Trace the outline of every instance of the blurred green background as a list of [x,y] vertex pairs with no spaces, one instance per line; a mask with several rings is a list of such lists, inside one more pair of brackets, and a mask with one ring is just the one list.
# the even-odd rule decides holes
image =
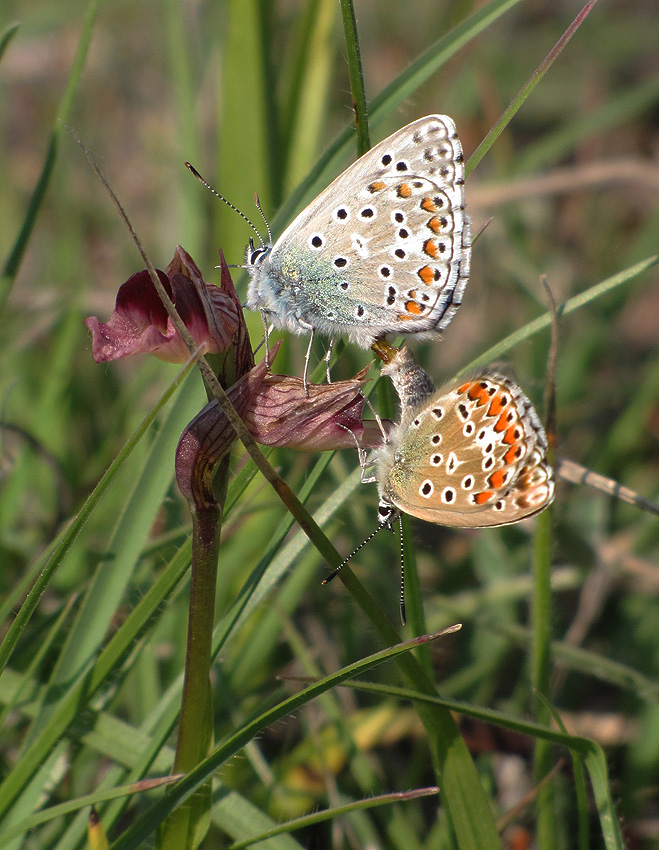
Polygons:
[[[212,282],[220,244],[229,263],[241,264],[250,228],[198,185],[183,165],[190,160],[214,186],[261,226],[253,201],[255,191],[277,237],[297,210],[356,156],[354,143],[332,160],[292,205],[277,215],[335,137],[354,121],[339,6],[333,2],[167,2],[108,2],[99,6],[88,54],[66,117],[111,182],[155,265],[164,268],[180,242]],[[439,344],[412,344],[437,384],[547,309],[539,275],[546,274],[558,304],[657,253],[659,218],[659,19],[642,0],[600,2],[466,183],[467,205],[477,239],[464,303]],[[43,555],[177,371],[145,356],[102,366],[93,363],[85,316],[110,317],[118,285],[143,265],[113,206],[72,137],[62,129],[52,177],[0,322],[0,585],[7,627]],[[659,525],[655,517],[592,490],[560,483],[554,513],[554,704],[570,728],[607,746],[614,792],[631,847],[650,848],[659,842],[657,791]],[[40,722],[21,708],[35,685],[66,687],[124,620],[189,534],[189,514],[172,481],[176,434],[206,401],[200,381],[193,374],[170,412],[147,434],[54,576],[10,661],[8,674],[24,676],[19,704],[0,679],[0,708],[12,705],[0,743],[0,775],[9,773]],[[561,320],[557,373],[558,453],[655,499],[659,498],[659,286],[656,266]],[[461,533],[415,521],[413,535],[429,629],[464,621],[462,634],[439,647],[433,659],[443,694],[522,716],[529,710],[528,644],[531,526]],[[221,779],[261,810],[282,819],[343,797],[432,783],[423,743],[407,706],[347,691],[268,731]],[[342,585],[319,586],[326,567],[310,547],[278,564],[286,580],[263,590],[263,601],[238,630],[215,669],[217,738],[281,690],[276,674],[337,668],[379,646]],[[0,253],[3,263],[12,249],[40,174],[73,66],[87,8],[84,4],[4,0],[1,27],[21,23],[0,60]],[[467,159],[578,13],[579,3],[519,2],[471,40],[398,105],[381,111],[370,128],[373,143],[422,114],[443,111],[455,119]],[[463,2],[366,0],[355,3],[367,97],[372,99],[478,6]],[[183,582],[94,705],[143,733],[183,664],[187,604]],[[236,600],[286,512],[258,477],[226,520],[216,609],[222,617]],[[430,805],[416,804],[303,834],[302,846],[436,847],[448,828]],[[93,746],[80,722],[51,755],[33,802],[47,785],[49,804],[91,792],[112,767],[119,785],[128,767],[112,746]],[[484,746],[478,763],[498,815],[509,810],[530,787],[529,746],[498,739]],[[356,558],[353,568],[394,620],[397,616],[397,543],[382,534]],[[376,489],[356,486],[325,529],[337,548],[347,555],[376,524]],[[544,330],[505,355],[521,385],[541,410],[549,336]],[[556,779],[556,847],[577,847],[569,769]],[[51,822],[21,847],[82,847],[83,822],[70,816]],[[318,510],[358,465],[355,451],[336,454],[314,489],[308,507]],[[318,458],[279,450],[270,459],[297,492]],[[276,369],[300,375],[307,340],[285,340]],[[373,357],[348,345],[332,375],[347,378]],[[377,711],[392,711],[383,727],[360,743],[354,727]],[[142,803],[134,799],[128,812],[113,809],[104,822],[125,828]],[[208,846],[229,846],[216,814]],[[521,811],[516,825],[534,836],[533,808]],[[340,740],[342,757],[329,758],[328,726]],[[255,346],[263,334],[259,315],[247,317]],[[604,846],[593,812],[592,847]],[[239,294],[245,294],[245,274],[235,270]],[[71,628],[90,643],[66,641]],[[325,351],[317,340],[313,364]]]

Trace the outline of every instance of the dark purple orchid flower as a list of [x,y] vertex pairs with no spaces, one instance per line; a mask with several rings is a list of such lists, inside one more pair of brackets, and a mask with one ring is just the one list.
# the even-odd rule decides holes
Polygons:
[[[148,272],[144,270],[131,276],[119,289],[113,314],[107,323],[100,323],[96,317],[89,317],[84,321],[92,334],[94,360],[99,363],[140,353],[150,353],[159,358],[171,362],[185,362],[191,354],[174,327],[156,291]],[[224,352],[231,346],[242,319],[239,304],[225,288],[206,283],[199,269],[190,256],[181,246],[177,246],[174,257],[165,271],[157,270],[158,276],[197,345],[206,343],[208,353]]]

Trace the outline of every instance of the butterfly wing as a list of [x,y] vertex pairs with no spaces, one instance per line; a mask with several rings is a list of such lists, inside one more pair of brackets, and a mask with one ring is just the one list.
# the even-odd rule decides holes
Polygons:
[[531,403],[513,381],[495,373],[486,373],[478,377],[440,390],[393,434],[379,461],[378,476],[381,500],[404,512],[431,522],[455,527],[486,527],[512,523],[543,510],[553,500],[554,486],[552,470],[546,459],[547,441],[540,422]]
[[274,323],[302,333],[312,327],[328,334],[347,333],[353,341],[365,347],[388,332],[435,334],[447,325],[459,305],[468,276],[471,244],[468,219],[464,211],[464,166],[462,150],[453,121],[448,116],[432,115],[418,120],[397,131],[351,165],[298,216],[277,241],[260,268],[254,269],[249,298],[250,306],[268,310]]

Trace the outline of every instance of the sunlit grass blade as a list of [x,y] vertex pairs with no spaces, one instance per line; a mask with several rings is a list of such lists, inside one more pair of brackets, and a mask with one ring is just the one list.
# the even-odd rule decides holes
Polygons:
[[305,176],[315,160],[321,141],[332,89],[332,82],[337,43],[334,37],[334,27],[338,11],[337,4],[332,0],[312,0],[301,8],[301,17],[297,24],[293,50],[285,58],[283,77],[286,95],[282,112],[282,124],[283,148],[286,158],[283,165],[282,182],[283,198],[296,187]]
[[103,802],[137,794],[174,783],[180,779],[181,775],[170,775],[168,776],[141,780],[128,785],[120,786],[104,791],[96,791],[78,798],[74,798],[63,803],[52,806],[28,817],[10,829],[0,833],[0,847],[4,847],[16,838],[39,825],[54,819]]
[[111,850],[127,850],[138,847],[158,826],[167,815],[186,800],[197,788],[223,764],[231,758],[261,731],[331,688],[367,671],[380,664],[444,634],[439,634],[417,638],[389,647],[352,664],[304,689],[251,721],[215,749],[211,755],[180,782],[164,798],[153,805],[111,845]]
[[249,839],[231,844],[228,850],[239,850],[281,834],[295,831],[309,826],[349,814],[353,812],[366,810],[375,807],[400,803],[421,797],[436,795],[439,790],[436,786],[411,791],[380,795],[366,799],[360,800],[308,815],[282,824],[265,832],[255,835]]
[[191,551],[190,545],[184,545],[178,552],[130,614],[119,631],[115,634],[96,660],[71,686],[48,721],[8,774],[0,787],[0,817],[4,816],[14,800],[22,791],[41,764],[44,757],[62,737],[70,725],[121,662],[149,622],[162,608],[163,601],[168,597],[189,566]]
[[0,673],[4,668],[19,638],[33,614],[40,599],[62,561],[89,519],[96,506],[139,442],[147,432],[160,412],[172,397],[195,365],[196,358],[191,358],[160,398],[113,461],[107,471],[91,493],[43,567],[38,578],[7,632],[0,646]]
[[0,275],[0,313],[2,313],[20,266],[53,173],[57,157],[62,128],[61,122],[68,118],[87,57],[98,6],[98,0],[90,0],[79,40],[76,54],[64,94],[60,103],[41,173],[30,199],[21,228]]
[[[376,126],[426,81],[464,46],[517,4],[521,0],[495,0],[479,9],[423,53],[408,68],[371,100],[368,110],[369,127]],[[331,176],[336,175],[354,139],[354,128],[350,125],[328,146],[306,178],[280,209],[274,219],[272,227],[276,230],[289,221],[294,211],[299,208],[303,200]]]
[[566,31],[513,100],[471,156],[465,166],[465,173],[468,177],[484,157],[520,108],[540,82],[594,6],[597,0],[589,0]]
[[[659,255],[654,255],[622,271],[574,296],[558,307],[557,312],[560,317],[565,316],[583,307],[622,285],[630,281],[659,263]],[[497,360],[525,340],[541,331],[551,327],[552,318],[551,313],[547,312],[509,335],[473,360],[457,373],[461,375],[473,370],[478,367]]]
[[349,687],[404,699],[436,705],[462,715],[512,731],[555,746],[565,747],[575,756],[583,760],[588,771],[599,814],[601,828],[607,850],[624,850],[625,846],[622,839],[614,802],[611,792],[606,759],[603,749],[595,742],[590,739],[555,730],[535,722],[522,720],[499,711],[479,707],[457,701],[417,694],[407,689],[361,682],[347,683]]
[[0,60],[1,60],[7,48],[18,31],[20,27],[20,24],[16,23],[7,27],[7,28],[0,36]]

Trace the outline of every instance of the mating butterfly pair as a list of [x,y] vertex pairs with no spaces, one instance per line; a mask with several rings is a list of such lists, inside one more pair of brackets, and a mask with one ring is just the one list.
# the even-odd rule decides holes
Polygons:
[[[464,166],[462,149],[453,120],[446,116],[430,115],[401,128],[351,165],[294,220],[274,245],[248,246],[246,264],[251,277],[247,306],[261,311],[266,325],[270,323],[297,334],[320,332],[333,337],[342,333],[364,348],[389,334],[413,334],[422,338],[437,335],[448,325],[460,303],[469,272],[471,245],[470,222],[464,211]],[[379,483],[381,521],[389,523],[397,510],[443,525],[477,527],[508,524],[543,510],[553,499],[552,472],[546,461],[546,436],[531,404],[514,382],[490,371],[468,381],[456,381],[436,393],[428,377],[404,349],[382,370],[393,378],[401,400],[401,422],[375,456],[376,476],[363,479]]]

